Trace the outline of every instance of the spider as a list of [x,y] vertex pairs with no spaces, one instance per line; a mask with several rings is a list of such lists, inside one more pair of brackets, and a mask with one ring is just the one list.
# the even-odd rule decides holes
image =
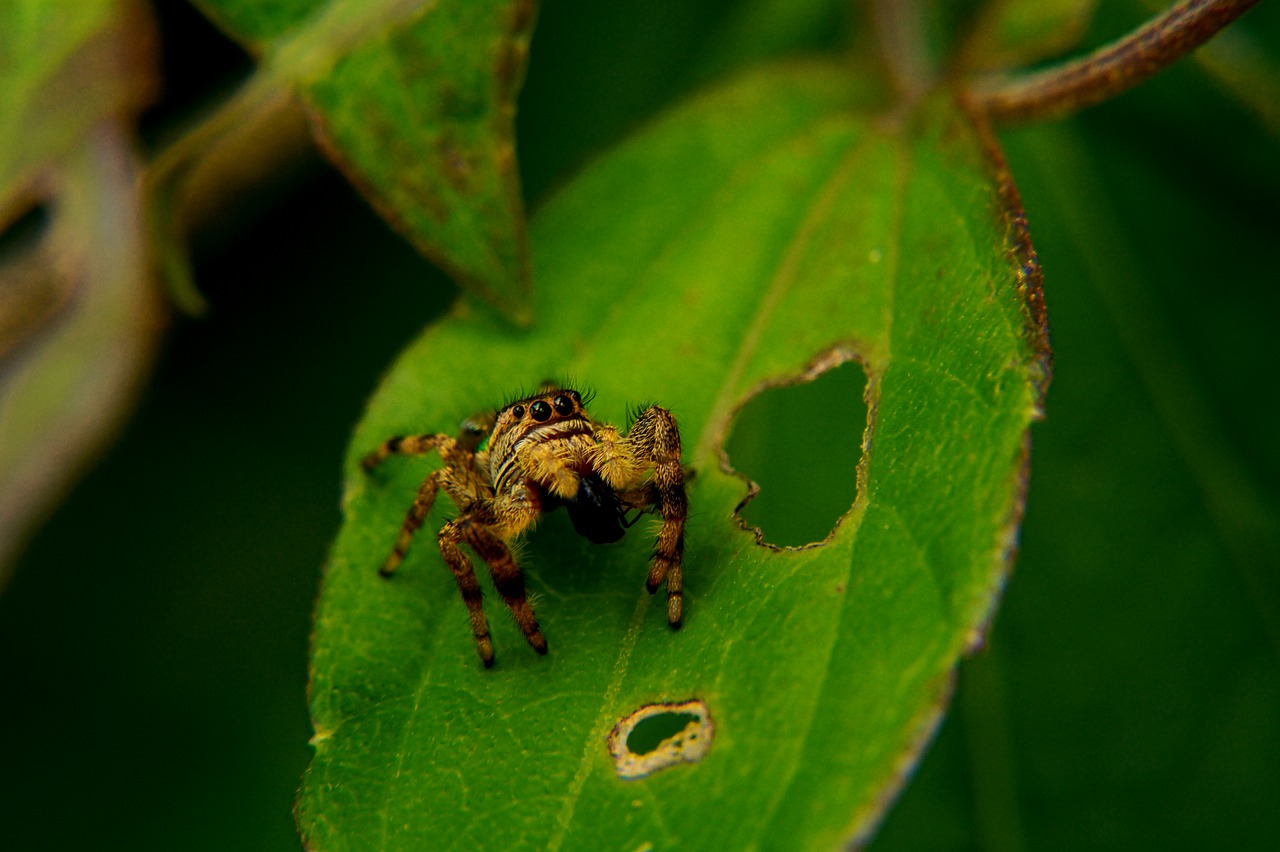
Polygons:
[[495,587],[530,645],[541,655],[548,647],[528,600],[524,579],[512,553],[512,544],[546,513],[564,506],[577,533],[595,543],[616,542],[640,515],[627,519],[628,512],[656,512],[662,519],[645,587],[651,595],[666,580],[667,619],[672,630],[681,627],[683,531],[688,509],[678,427],[670,412],[655,405],[641,411],[625,433],[588,415],[582,395],[573,388],[546,386],[539,392],[516,400],[495,411],[468,418],[456,438],[443,434],[391,437],[363,458],[361,465],[369,473],[391,455],[439,453],[445,465],[426,476],[379,573],[389,579],[404,559],[409,544],[442,488],[458,508],[458,515],[440,528],[437,541],[444,561],[453,574],[468,611],[478,653],[486,669],[495,662],[480,586],[471,562],[458,546],[465,543],[489,568]]

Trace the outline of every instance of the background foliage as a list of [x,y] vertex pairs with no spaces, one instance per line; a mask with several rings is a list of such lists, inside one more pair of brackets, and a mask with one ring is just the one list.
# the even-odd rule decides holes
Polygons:
[[[1044,263],[1057,362],[1046,422],[1035,427],[1033,477],[1021,556],[987,651],[964,668],[953,713],[874,846],[956,848],[1272,847],[1280,837],[1272,791],[1280,788],[1280,645],[1277,641],[1278,405],[1269,389],[1280,363],[1280,350],[1269,338],[1280,295],[1272,285],[1280,170],[1274,125],[1251,97],[1193,62],[1073,121],[1003,134]],[[212,308],[208,319],[177,321],[147,397],[128,431],[32,543],[0,600],[0,846],[7,848],[298,848],[288,809],[308,755],[304,686],[306,643],[317,570],[337,523],[338,459],[376,375],[415,332],[448,304],[454,290],[378,220],[337,177],[320,168],[282,201],[267,205],[202,251],[196,277]],[[640,9],[563,1],[544,4],[518,123],[526,195],[535,202],[579,163],[693,86],[772,43],[738,37],[770,4],[656,2]],[[248,68],[248,60],[184,5],[160,4],[167,95],[146,121],[152,136]],[[840,13],[805,3],[783,45],[825,46],[838,39]],[[1275,9],[1264,4],[1241,21],[1237,37],[1256,47],[1279,44]],[[1106,3],[1085,38],[1095,43],[1121,32],[1149,10]]]

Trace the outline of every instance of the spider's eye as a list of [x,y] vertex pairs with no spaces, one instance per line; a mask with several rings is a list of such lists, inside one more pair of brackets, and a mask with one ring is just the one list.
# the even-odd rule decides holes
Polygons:
[[523,418],[525,413],[525,408],[521,405],[516,405],[512,410],[512,414],[514,418],[518,420]]
[[576,391],[570,391],[569,394],[575,402],[580,402],[581,398],[580,394]]
[[574,411],[574,403],[570,398],[564,395],[557,395],[552,402],[556,412],[562,416],[566,416],[570,414]]
[[551,417],[552,411],[551,406],[543,400],[537,400],[531,404],[530,411],[533,418],[537,421],[542,422],[547,420]]

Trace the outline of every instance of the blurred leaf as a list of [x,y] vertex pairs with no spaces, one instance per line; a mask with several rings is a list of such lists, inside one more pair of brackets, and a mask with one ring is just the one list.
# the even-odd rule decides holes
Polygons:
[[41,0],[9,0],[0,6],[0,117],[0,232],[16,217],[35,192],[31,185],[42,171],[82,145],[84,136],[106,116],[133,114],[150,100],[154,89],[149,23],[138,3],[127,0],[87,3]]
[[139,224],[136,169],[127,124],[153,91],[150,25],[136,3],[52,4],[38,1],[6,4],[0,12],[0,106],[8,131],[0,140],[0,231],[17,221],[37,224],[22,237],[8,240],[0,258],[0,557],[2,573],[36,520],[42,516],[121,419],[149,359],[158,327]]
[[1064,53],[1077,45],[1087,30],[1098,0],[992,0],[983,6],[963,47],[959,65],[966,71],[1011,69],[1032,64]]
[[[514,100],[522,82],[534,12],[532,0],[389,0],[376,4],[295,2],[269,5],[222,0],[202,0],[201,7],[230,34],[263,55],[262,67],[215,121],[179,145],[155,183],[162,198],[178,197],[184,168],[250,124],[269,126],[272,112],[289,109],[291,93],[300,92],[322,147],[376,208],[424,253],[464,285],[522,324],[528,320],[529,276],[526,230],[514,144]],[[258,147],[274,145],[279,138],[263,132]]]
[[1220,35],[1195,54],[1197,61],[1230,92],[1257,114],[1273,135],[1280,136],[1280,66],[1273,57],[1268,57],[1259,50],[1259,45],[1246,34],[1228,30]]
[[1257,14],[1246,16],[1192,54],[1192,58],[1218,83],[1225,92],[1254,113],[1273,137],[1280,137],[1280,52],[1277,48],[1277,38],[1280,34],[1280,17],[1274,16],[1274,10],[1268,9],[1272,13],[1272,18],[1261,20]]
[[[225,31],[255,52],[261,54],[270,49],[271,42],[287,35],[293,30],[305,24],[308,18],[324,9],[329,4],[324,0],[274,0],[270,3],[263,3],[258,0],[193,0],[194,5],[199,8]],[[352,7],[359,4],[346,4]]]
[[710,79],[732,69],[777,58],[803,50],[812,53],[824,48],[828,50],[839,46],[839,40],[847,35],[851,6],[843,0],[746,0],[730,7],[717,28],[716,36],[697,57],[695,75],[699,79]]
[[[539,326],[514,336],[494,318],[462,310],[412,343],[379,390],[349,449],[345,521],[330,559],[316,620],[311,691],[316,753],[299,800],[299,820],[311,849],[420,848],[447,836],[454,846],[574,848],[829,848],[869,830],[915,760],[944,706],[959,655],[979,640],[1005,573],[1019,512],[1026,429],[1036,414],[1043,366],[1020,277],[1032,260],[1017,248],[978,138],[946,98],[923,106],[906,126],[877,121],[879,102],[834,64],[780,67],[746,76],[690,102],[589,169],[539,214],[534,224]],[[458,596],[426,531],[392,583],[376,575],[428,463],[396,459],[368,478],[355,471],[358,457],[391,434],[454,429],[460,419],[548,376],[576,376],[596,389],[595,416],[618,423],[638,400],[660,400],[680,418],[686,462],[696,468],[686,554],[686,627],[674,635],[642,586],[651,539],[639,529],[611,550],[585,544],[558,513],[548,518],[521,553],[551,653],[540,659],[490,604],[498,666],[482,671]],[[856,358],[868,374],[868,425],[857,500],[824,546],[783,552],[762,547],[732,517],[747,488],[719,453],[739,406],[768,383],[797,381]],[[717,730],[708,756],[636,781],[620,781],[605,746],[612,725],[647,702],[705,701]],[[427,528],[454,509],[440,504]]]
[[[1268,197],[1280,190],[1280,169],[1275,169],[1276,101],[1267,97],[1276,90],[1280,63],[1280,6],[1263,3],[1254,7],[1194,53],[1125,94],[1086,113],[1106,122],[1112,134],[1145,141],[1150,157],[1185,167],[1206,182],[1226,182]],[[1170,4],[1141,0],[1099,4],[1086,49],[1093,49],[1134,29]]]
[[845,46],[850,6],[845,0],[664,0],[649,0],[645,4],[601,3],[596,0],[560,0],[541,4],[528,77],[518,99],[517,132],[524,193],[535,208],[589,162],[684,97],[716,79],[767,59],[833,53]]

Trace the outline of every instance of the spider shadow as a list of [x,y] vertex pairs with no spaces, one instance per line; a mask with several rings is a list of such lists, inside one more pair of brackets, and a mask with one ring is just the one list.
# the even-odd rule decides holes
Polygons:
[[564,510],[550,512],[520,543],[517,558],[526,577],[530,594],[541,600],[540,615],[553,608],[585,606],[615,609],[622,618],[629,618],[638,592],[643,591],[653,545],[652,532],[646,523],[637,524],[618,543],[594,544],[577,533]]

